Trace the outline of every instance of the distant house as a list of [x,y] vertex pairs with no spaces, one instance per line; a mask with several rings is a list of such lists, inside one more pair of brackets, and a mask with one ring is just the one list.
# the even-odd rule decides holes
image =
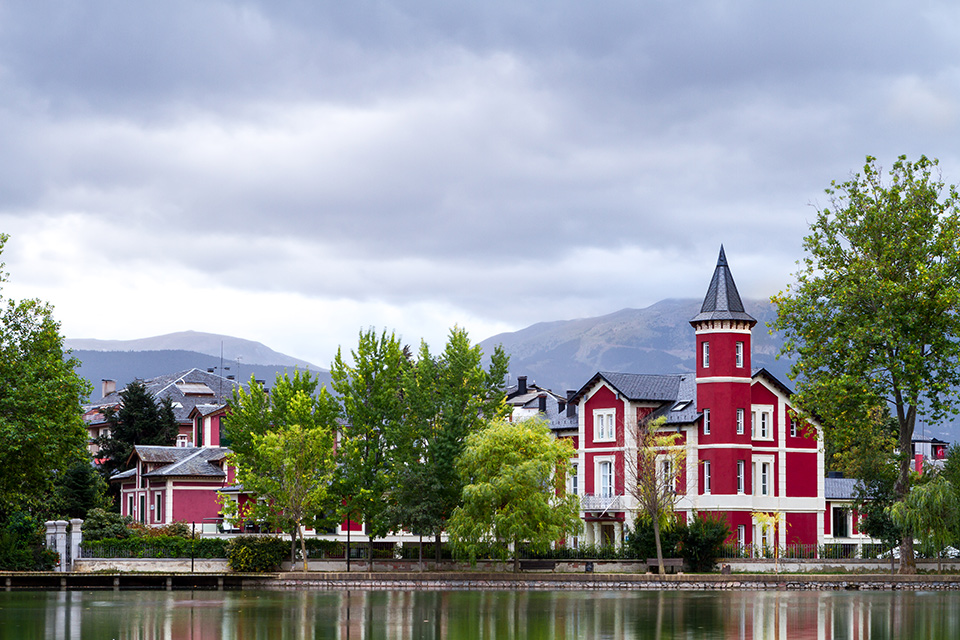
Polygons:
[[[683,519],[697,512],[723,515],[732,530],[730,542],[745,546],[771,547],[792,544],[820,545],[824,538],[824,453],[818,427],[796,423],[791,415],[790,390],[764,369],[751,370],[751,336],[756,320],[745,312],[722,247],[717,265],[699,314],[689,321],[695,333],[697,366],[695,372],[664,375],[598,372],[569,399],[579,407],[578,467],[582,514],[586,527],[584,541],[588,544],[622,544],[627,530],[634,525],[637,506],[628,489],[625,466],[635,453],[638,424],[660,417],[665,419],[663,430],[679,434],[685,451],[685,466],[679,473],[677,510]],[[777,514],[783,523],[775,531],[756,518],[758,513]]]
[[148,525],[157,526],[179,521],[216,526],[220,509],[216,494],[234,481],[235,471],[226,462],[229,449],[215,446],[193,447],[170,447],[137,445],[131,455],[132,469],[115,475],[110,480],[120,486],[121,514]]
[[[170,400],[178,426],[177,446],[186,447],[193,446],[196,441],[196,433],[192,411],[197,406],[216,406],[224,404],[232,395],[233,391],[241,385],[230,377],[221,376],[207,370],[195,368],[142,381],[148,391],[159,401],[166,399]],[[97,448],[94,441],[99,436],[109,434],[109,424],[104,420],[102,410],[107,407],[118,408],[122,402],[123,389],[117,389],[115,380],[103,380],[102,385],[102,397],[99,401],[84,406],[84,418],[89,436],[88,445],[92,455],[96,456]]]
[[[842,557],[862,557],[862,545],[880,543],[859,530],[860,515],[855,506],[857,488],[860,481],[856,479],[844,478],[842,474],[831,472],[824,480],[825,503],[824,524],[824,544],[842,545]],[[853,552],[856,547],[856,556]]]

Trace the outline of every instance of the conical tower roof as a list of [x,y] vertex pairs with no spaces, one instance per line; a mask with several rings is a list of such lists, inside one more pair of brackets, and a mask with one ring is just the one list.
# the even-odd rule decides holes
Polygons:
[[745,312],[739,293],[727,263],[723,246],[721,245],[718,261],[699,314],[690,321],[692,325],[702,321],[719,320],[735,320],[748,322],[752,327],[758,321]]

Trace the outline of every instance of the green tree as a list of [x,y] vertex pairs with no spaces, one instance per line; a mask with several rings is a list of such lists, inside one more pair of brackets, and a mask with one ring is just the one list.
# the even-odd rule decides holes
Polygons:
[[159,402],[148,390],[141,380],[130,382],[121,393],[121,403],[119,409],[107,407],[102,412],[106,421],[109,425],[109,433],[98,438],[100,465],[101,472],[108,480],[114,473],[128,469],[128,461],[135,445],[170,446],[175,444],[178,431],[178,427],[169,398]]
[[[89,395],[89,385],[74,371],[80,363],[73,357],[64,357],[63,340],[49,304],[32,300],[0,300],[0,460],[5,461],[0,467],[0,522],[17,512],[27,512],[41,520],[48,515],[58,478],[74,463],[87,457],[87,433],[82,418],[81,401]],[[0,254],[8,239],[8,235],[0,234]],[[7,280],[0,263],[0,285]]]
[[111,502],[107,495],[108,489],[106,482],[96,470],[89,459],[79,460],[69,467],[63,474],[58,476],[53,510],[60,516],[67,518],[84,518],[90,510],[98,508],[108,508]]
[[[958,401],[951,390],[960,382],[960,220],[956,209],[957,195],[955,186],[946,187],[936,174],[937,162],[922,156],[914,163],[901,156],[889,171],[889,183],[885,183],[876,159],[868,156],[863,172],[844,182],[833,182],[828,190],[831,206],[820,210],[803,245],[808,255],[800,264],[795,283],[772,299],[780,307],[773,328],[785,333],[784,353],[797,358],[790,376],[797,379],[796,407],[821,418],[830,438],[851,429],[855,430],[871,409],[887,404],[897,421],[898,446],[901,453],[895,495],[902,501],[910,490],[909,455],[917,414],[927,414],[933,420],[956,411]],[[915,573],[913,538],[905,532],[901,540],[901,573]]]
[[404,381],[404,396],[406,411],[401,434],[393,449],[393,480],[388,496],[392,527],[435,535],[436,560],[440,559],[440,536],[454,509],[459,505],[463,486],[456,464],[463,451],[467,435],[475,432],[488,420],[504,417],[509,410],[505,402],[504,381],[508,365],[508,356],[498,347],[492,355],[489,369],[483,370],[483,353],[478,345],[472,345],[465,329],[455,327],[451,330],[443,354],[432,356],[426,343],[422,343],[417,362],[408,369]]
[[[235,389],[225,423],[225,432],[235,447],[228,460],[237,468],[236,479],[246,492],[256,496],[250,512],[242,515],[259,519],[291,534],[291,563],[295,558],[295,543],[299,537],[305,572],[308,560],[302,530],[308,526],[319,527],[338,510],[330,490],[335,464],[334,446],[336,429],[337,405],[324,387],[315,393],[319,381],[309,373],[297,371],[292,378],[286,374],[278,374],[270,395],[252,377],[248,391],[242,388]],[[235,501],[223,500],[225,516],[234,517],[238,515]]]
[[960,523],[960,501],[952,484],[940,474],[930,480],[912,486],[905,499],[892,505],[889,509],[892,520],[905,534],[914,536],[920,540],[922,549],[927,556],[936,555],[938,559],[938,570],[942,569],[940,559],[943,551],[948,545],[957,540]]
[[652,524],[659,572],[665,574],[661,541],[661,529],[673,527],[675,518],[674,507],[685,492],[679,485],[685,467],[685,448],[681,440],[681,433],[661,431],[666,419],[661,417],[651,421],[640,421],[635,432],[636,449],[628,450],[625,473],[626,490],[636,501],[638,514],[642,519]]
[[360,332],[357,349],[350,352],[352,363],[348,364],[340,349],[331,368],[332,386],[338,397],[343,420],[338,445],[338,465],[335,482],[337,495],[342,499],[347,517],[363,519],[369,535],[369,557],[372,557],[373,539],[387,535],[390,528],[390,520],[385,497],[390,486],[392,461],[395,443],[400,442],[403,431],[405,408],[403,393],[403,381],[410,364],[408,355],[396,335],[383,332],[379,335],[372,329]]
[[474,561],[479,554],[487,551],[506,559],[512,546],[515,571],[519,570],[519,545],[524,542],[534,551],[546,550],[554,542],[579,532],[582,526],[579,516],[579,501],[576,495],[566,495],[565,488],[570,459],[575,453],[569,442],[555,439],[545,423],[538,419],[529,419],[517,423],[495,420],[488,422],[485,427],[467,437],[466,447],[458,465],[464,481],[462,504],[453,512],[448,529],[455,550]]

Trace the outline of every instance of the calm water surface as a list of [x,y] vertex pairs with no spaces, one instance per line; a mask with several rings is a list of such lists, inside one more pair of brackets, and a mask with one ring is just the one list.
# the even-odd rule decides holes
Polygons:
[[0,592],[0,639],[123,639],[127,640],[260,639],[419,639],[586,638],[590,639],[677,638],[860,640],[870,638],[960,638],[960,594],[945,592],[599,592],[337,591],[246,591],[228,592],[90,591],[86,592]]

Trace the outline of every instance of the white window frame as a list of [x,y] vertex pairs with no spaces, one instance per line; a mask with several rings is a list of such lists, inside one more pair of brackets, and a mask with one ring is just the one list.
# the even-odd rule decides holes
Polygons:
[[704,369],[709,368],[710,364],[710,345],[709,341],[704,341],[702,344],[702,366]]
[[703,409],[703,431],[704,435],[710,435],[711,431],[710,416],[710,410],[710,408]]
[[737,528],[737,532],[738,546],[742,548],[746,546],[746,526],[741,524]]
[[737,460],[737,491],[738,495],[745,495],[745,471],[746,469],[745,460]]
[[737,341],[735,344],[735,366],[738,368],[744,368],[744,341]]
[[570,483],[570,491],[571,495],[578,495],[579,489],[578,464],[571,464]]
[[163,522],[163,503],[164,491],[154,491],[154,522],[159,523]]
[[[615,480],[615,457],[609,457],[595,458],[594,463],[594,494],[599,497],[611,498],[614,497],[616,489]],[[609,493],[604,493],[604,479],[609,477]],[[605,474],[603,470],[606,465],[609,465],[609,474]]]
[[796,437],[799,435],[796,421],[791,419],[790,430],[790,436],[792,437]]
[[751,408],[753,417],[756,424],[753,425],[754,439],[772,441],[775,435],[774,422],[774,405],[752,405]]
[[739,435],[743,435],[745,431],[745,410],[742,408],[738,408],[736,411],[736,433]]
[[760,462],[760,495],[765,496],[770,496],[770,491],[771,469],[772,465],[768,462]]
[[593,438],[594,442],[614,442],[616,439],[616,410],[611,408],[597,409],[593,411],[594,431]]
[[707,460],[703,462],[703,493],[707,495],[712,493],[712,484],[711,465],[711,461]]

